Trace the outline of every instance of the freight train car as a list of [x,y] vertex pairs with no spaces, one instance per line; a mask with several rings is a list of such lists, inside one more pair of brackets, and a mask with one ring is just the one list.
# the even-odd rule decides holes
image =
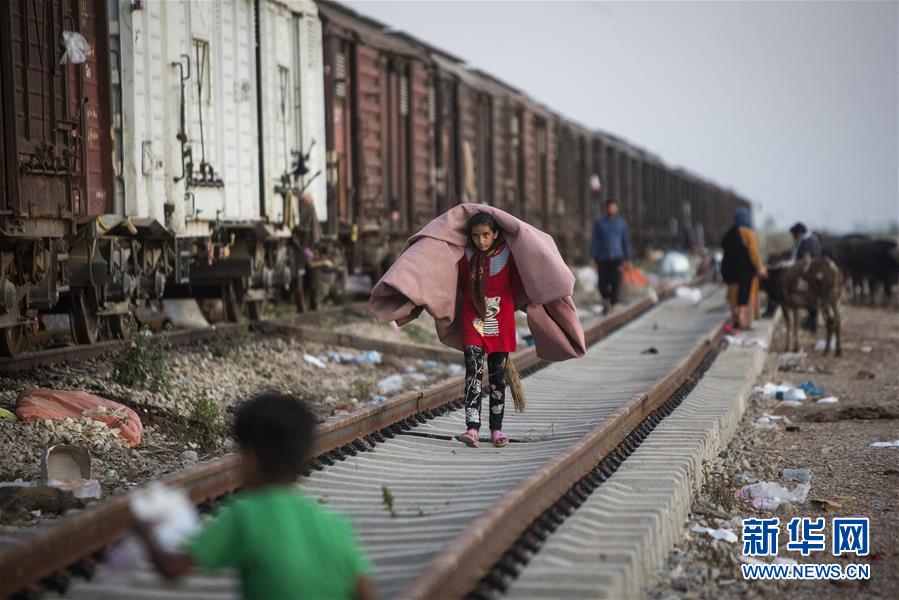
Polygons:
[[407,237],[436,215],[461,202],[484,202],[498,206],[550,232],[569,262],[585,259],[591,223],[603,199],[616,198],[630,221],[635,249],[718,240],[743,199],[685,171],[671,169],[656,157],[608,133],[588,131],[489,74],[472,69],[452,55],[332,2],[304,0],[219,0],[151,3],[140,0],[36,0],[5,3],[0,15],[0,353],[17,353],[24,332],[38,326],[40,312],[69,311],[75,341],[93,343],[104,326],[111,335],[125,335],[125,319],[134,306],[165,296],[221,298],[226,318],[259,317],[266,300],[287,296],[303,311],[326,295],[340,295],[348,269],[377,277],[385,270]]
[[38,312],[70,309],[75,339],[93,341],[99,313],[124,293],[122,278],[112,279],[110,270],[116,249],[98,243],[96,217],[112,211],[112,166],[110,161],[108,67],[106,15],[103,2],[76,3],[63,0],[45,0],[38,2],[6,2],[0,8],[0,157],[0,329],[0,352],[9,355],[18,351],[24,333],[37,327]]
[[329,201],[335,218],[329,227],[345,241],[352,268],[378,277],[398,252],[410,231],[421,227],[436,214],[434,110],[434,94],[430,61],[418,48],[399,37],[385,32],[383,26],[339,5],[324,2],[319,5],[324,31],[325,96],[328,129],[329,175]]

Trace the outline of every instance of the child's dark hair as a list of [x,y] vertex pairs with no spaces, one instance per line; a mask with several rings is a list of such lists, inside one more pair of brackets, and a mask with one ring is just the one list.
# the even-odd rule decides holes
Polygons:
[[481,225],[488,225],[493,232],[497,232],[499,229],[496,221],[492,214],[485,212],[479,212],[470,217],[467,223],[468,231],[470,234],[474,227]]
[[274,392],[265,392],[250,399],[239,407],[235,419],[234,434],[241,448],[251,449],[258,459],[260,469],[267,476],[275,478],[298,476],[303,470],[304,464],[313,446],[316,423],[315,416],[305,403],[293,396]]

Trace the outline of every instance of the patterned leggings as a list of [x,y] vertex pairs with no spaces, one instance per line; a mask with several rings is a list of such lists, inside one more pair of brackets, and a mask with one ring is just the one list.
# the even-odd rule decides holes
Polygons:
[[[480,420],[484,354],[484,348],[470,345],[464,347],[464,357],[466,370],[465,387],[466,424],[469,429],[480,429]],[[490,431],[501,429],[503,420],[506,385],[505,368],[508,353],[495,352],[487,355],[488,375],[490,384],[489,417]]]

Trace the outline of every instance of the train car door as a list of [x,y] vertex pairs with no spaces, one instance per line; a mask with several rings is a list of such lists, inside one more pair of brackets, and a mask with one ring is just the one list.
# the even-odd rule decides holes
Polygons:
[[510,173],[513,180],[513,188],[514,198],[513,205],[517,216],[524,219],[525,205],[525,187],[526,177],[525,146],[523,142],[524,126],[524,116],[523,109],[519,107],[512,107],[510,128],[511,134],[511,142],[510,157],[512,162]]
[[477,112],[476,123],[475,151],[476,155],[476,183],[477,195],[476,202],[494,204],[493,194],[494,190],[493,184],[494,178],[492,141],[493,135],[493,116],[492,99],[487,93],[473,92]]
[[389,133],[388,123],[387,80],[386,66],[378,50],[357,42],[354,47],[354,123],[355,127],[354,170],[355,206],[353,223],[365,228],[379,227],[389,209],[388,199],[390,192],[388,187],[389,167],[387,137]]
[[458,203],[457,180],[457,117],[455,87],[454,81],[450,78],[436,75],[434,84],[436,95],[436,120],[435,124],[436,146],[436,187],[438,212],[442,213]]
[[326,71],[326,103],[331,113],[328,122],[328,161],[329,211],[338,217],[334,220],[337,229],[351,227],[355,213],[352,198],[355,193],[354,184],[355,180],[352,111],[353,83],[351,77],[352,46],[344,39],[335,35],[327,35],[325,42],[327,66]]

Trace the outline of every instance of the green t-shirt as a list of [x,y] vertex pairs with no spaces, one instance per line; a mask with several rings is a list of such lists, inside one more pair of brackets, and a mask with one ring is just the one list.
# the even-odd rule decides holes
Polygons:
[[331,599],[353,598],[357,577],[370,571],[371,564],[359,548],[350,525],[345,519],[326,510],[302,495],[295,488],[283,487],[239,493],[190,543],[187,551],[197,564],[208,569],[231,567],[241,571],[243,598],[274,600],[290,598]]

